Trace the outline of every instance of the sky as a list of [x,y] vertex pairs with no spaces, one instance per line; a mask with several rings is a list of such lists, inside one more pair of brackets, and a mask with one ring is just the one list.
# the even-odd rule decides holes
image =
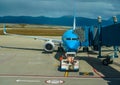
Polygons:
[[35,17],[40,16],[55,17],[68,16],[75,15],[79,17],[94,18],[98,18],[96,17],[100,16],[105,19],[108,19],[113,16],[118,15],[120,14],[120,0],[0,0],[0,16],[33,16]]

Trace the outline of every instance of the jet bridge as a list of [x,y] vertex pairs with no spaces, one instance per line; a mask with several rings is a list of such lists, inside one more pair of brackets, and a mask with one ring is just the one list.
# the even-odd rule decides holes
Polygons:
[[[82,31],[81,33],[81,30],[79,29],[77,29],[76,32],[80,37],[80,39],[83,39],[79,41],[83,41],[81,43],[81,46],[89,48],[88,47],[88,46],[92,46],[93,48],[93,50],[99,51],[98,59],[99,58],[105,58],[107,59],[103,60],[103,64],[106,65],[107,65],[113,62],[113,59],[111,62],[111,59],[116,58],[118,58],[117,52],[118,50],[118,46],[120,46],[120,37],[119,39],[120,35],[120,23],[117,23],[117,19],[114,15],[113,20],[114,21],[113,25],[105,26],[107,27],[102,27],[102,21],[100,15],[98,18],[98,25],[94,26],[83,26],[81,27]],[[113,46],[114,52],[115,53],[111,56],[109,56],[105,57],[107,56],[102,56],[101,53],[101,47],[104,46]],[[80,34],[82,33],[82,35]],[[84,52],[84,49],[83,50]]]
[[98,58],[104,58],[104,56],[101,56],[101,47],[104,46],[113,46],[114,52],[115,53],[111,56],[107,56],[106,59],[103,60],[103,64],[106,65],[113,63],[113,58],[118,58],[117,52],[118,50],[118,46],[120,46],[120,37],[119,39],[120,31],[120,23],[117,23],[117,19],[115,15],[113,18],[114,24],[109,26],[103,27],[102,28],[101,21],[101,17],[98,17],[98,24],[97,31],[95,35],[95,37],[93,37],[93,47],[96,47],[97,46],[99,53]]
[[101,31],[102,45],[107,46],[120,46],[120,23],[119,23],[117,24],[116,24],[105,27],[102,28]]
[[87,26],[82,26],[80,27],[76,29],[75,28],[75,32],[79,37],[80,42],[81,40],[81,46],[83,46],[83,51],[88,51],[89,41],[89,34],[88,36],[89,32],[89,27]]

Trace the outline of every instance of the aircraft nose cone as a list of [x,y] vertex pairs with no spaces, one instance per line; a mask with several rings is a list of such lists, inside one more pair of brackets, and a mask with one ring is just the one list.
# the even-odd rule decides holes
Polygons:
[[75,46],[73,45],[69,45],[70,50],[71,49],[75,48]]
[[68,47],[70,51],[75,51],[76,50],[76,46],[72,44],[71,43]]

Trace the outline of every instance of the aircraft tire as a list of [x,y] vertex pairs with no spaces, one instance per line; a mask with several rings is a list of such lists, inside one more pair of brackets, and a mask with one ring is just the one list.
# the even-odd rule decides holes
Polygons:
[[109,64],[113,64],[113,60],[110,60]]
[[110,60],[108,59],[104,59],[102,62],[103,65],[108,66],[110,64]]
[[87,47],[83,47],[83,52],[88,52],[89,50],[89,48]]
[[93,50],[98,51],[98,46],[96,44],[94,47],[93,45]]

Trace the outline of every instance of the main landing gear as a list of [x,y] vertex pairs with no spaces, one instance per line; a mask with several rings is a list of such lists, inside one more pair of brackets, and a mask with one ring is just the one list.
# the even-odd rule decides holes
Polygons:
[[87,47],[83,47],[83,52],[88,52],[89,50],[89,48]]

